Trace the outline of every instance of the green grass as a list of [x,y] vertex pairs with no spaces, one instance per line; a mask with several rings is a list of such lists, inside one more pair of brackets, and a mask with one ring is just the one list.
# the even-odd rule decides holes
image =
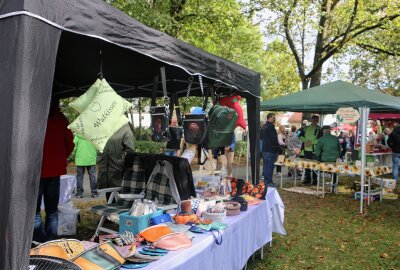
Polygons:
[[[255,259],[250,261],[247,269],[400,269],[400,200],[385,200],[381,203],[375,201],[367,210],[365,216],[359,214],[359,202],[354,200],[352,195],[328,195],[323,198],[278,190],[285,204],[285,225],[288,235],[284,236],[274,234],[273,247],[265,249],[264,259],[260,261],[258,252]],[[81,222],[78,226],[78,239],[89,239],[92,235],[99,219],[97,215],[92,214],[87,211],[89,207],[101,201],[86,203],[75,203],[81,210]]]
[[359,214],[359,202],[354,200],[352,195],[329,195],[319,199],[315,196],[298,194],[280,190],[280,194],[285,204],[285,226],[288,236],[274,235],[272,248],[268,247],[264,260],[252,260],[248,269],[400,269],[400,201],[385,200],[381,203],[375,202],[367,209],[365,217]]

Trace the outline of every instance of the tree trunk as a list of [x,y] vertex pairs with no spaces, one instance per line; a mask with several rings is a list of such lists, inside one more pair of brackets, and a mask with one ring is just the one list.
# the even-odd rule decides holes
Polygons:
[[320,69],[317,69],[315,73],[311,76],[310,85],[309,87],[311,88],[312,87],[319,86],[321,83],[322,71],[322,67],[318,68]]

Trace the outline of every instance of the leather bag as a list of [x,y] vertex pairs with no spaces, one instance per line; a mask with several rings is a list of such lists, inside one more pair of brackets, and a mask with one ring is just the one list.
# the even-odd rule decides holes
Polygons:
[[115,248],[113,244],[109,240],[93,247],[87,250],[73,259],[71,261],[80,266],[84,270],[114,270],[119,269],[122,264],[125,263],[125,259],[119,253]]

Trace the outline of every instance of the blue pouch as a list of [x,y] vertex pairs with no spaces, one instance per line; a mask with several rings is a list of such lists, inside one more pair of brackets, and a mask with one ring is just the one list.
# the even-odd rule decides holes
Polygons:
[[168,222],[172,222],[172,220],[170,214],[166,213],[168,214],[165,214],[157,216],[150,218],[150,224],[151,226],[160,224]]
[[124,269],[137,269],[145,267],[150,264],[148,263],[140,263],[135,264],[124,264],[121,266],[121,270]]

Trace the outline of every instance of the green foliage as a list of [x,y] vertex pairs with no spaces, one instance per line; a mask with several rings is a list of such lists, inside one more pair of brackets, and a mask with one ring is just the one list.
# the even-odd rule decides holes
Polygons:
[[[265,49],[262,33],[258,25],[254,25],[251,16],[245,16],[242,11],[243,7],[240,1],[232,0],[217,1],[203,0],[174,0],[166,1],[144,0],[131,1],[125,0],[109,0],[108,2],[145,24],[149,26],[169,34],[213,54],[240,64],[261,74],[262,98],[266,99],[297,91],[299,87],[299,78],[296,74],[295,64],[289,53],[288,47],[280,42],[275,41]],[[192,97],[186,107],[188,111],[191,106],[202,106],[202,101]]]
[[158,154],[162,153],[165,145],[166,144],[161,142],[147,141],[135,141],[135,151],[141,153],[145,153]]
[[235,157],[239,157],[246,156],[247,154],[247,142],[245,141],[237,141],[236,144],[234,152],[235,156]]
[[61,99],[60,101],[60,105],[61,111],[65,116],[69,122],[70,123],[76,119],[79,115],[79,112],[78,112],[68,105],[72,102],[72,101],[76,99],[76,97],[72,97],[70,98]]
[[399,54],[398,40],[400,27],[400,0],[379,1],[357,0],[342,1],[338,0],[322,1],[298,0],[247,0],[246,10],[250,14],[258,14],[267,35],[270,38],[283,36],[296,60],[297,70],[302,82],[303,89],[319,85],[322,77],[322,66],[335,55],[342,54],[354,48],[389,54]]
[[151,132],[150,128],[141,127],[136,127],[133,129],[133,133],[135,140],[140,141],[150,141],[151,139],[152,132]]
[[379,90],[391,95],[400,96],[400,74],[399,65],[400,57],[389,56],[385,54],[375,54],[370,52],[363,51],[354,53],[357,57],[350,62],[350,68],[349,79],[358,85],[366,87],[375,90]]

